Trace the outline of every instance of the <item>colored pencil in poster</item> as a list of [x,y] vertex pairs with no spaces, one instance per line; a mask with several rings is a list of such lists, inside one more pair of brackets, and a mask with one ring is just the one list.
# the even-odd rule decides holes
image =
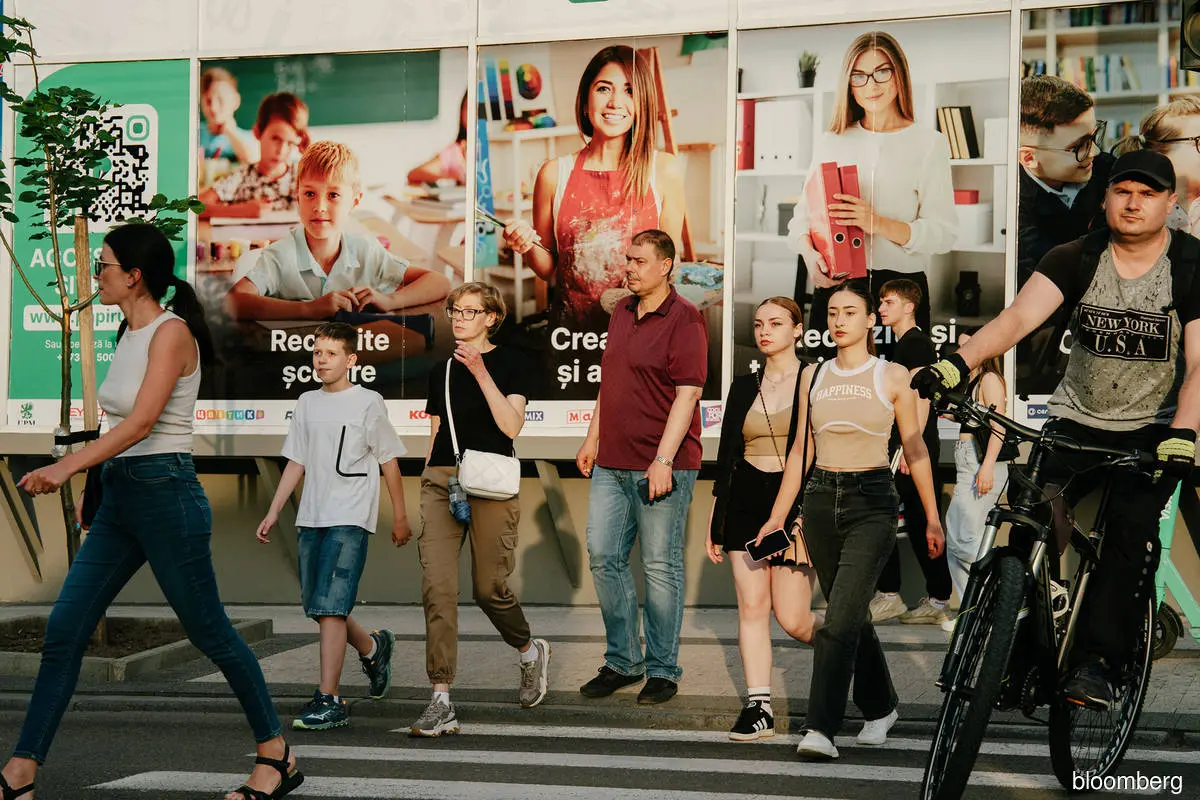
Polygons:
[[486,78],[488,90],[488,94],[491,111],[490,119],[494,120],[502,120],[496,66],[494,61],[488,60],[485,66]]
[[516,118],[513,101],[512,90],[512,83],[508,61],[502,58],[499,62],[499,68],[505,114],[506,120],[512,120]]

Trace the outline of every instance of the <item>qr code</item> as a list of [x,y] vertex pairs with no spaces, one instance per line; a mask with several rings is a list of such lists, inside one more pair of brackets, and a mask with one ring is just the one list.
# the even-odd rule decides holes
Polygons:
[[99,176],[114,182],[98,198],[92,212],[92,231],[103,231],[124,218],[148,215],[151,200],[157,192],[158,164],[158,120],[156,108],[147,104],[128,104],[108,109],[98,120],[92,130],[105,130],[115,138],[105,146],[108,156]]

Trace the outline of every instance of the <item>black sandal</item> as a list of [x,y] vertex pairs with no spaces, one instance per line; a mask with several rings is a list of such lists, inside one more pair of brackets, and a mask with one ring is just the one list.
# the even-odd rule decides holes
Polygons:
[[[244,784],[232,792],[241,794],[245,800],[278,800],[289,794],[301,785],[304,780],[303,774],[296,769],[292,769],[289,765],[290,747],[285,743],[285,751],[282,759],[273,759],[261,756],[255,758],[255,763],[272,767],[278,771],[281,777],[280,784],[269,794],[252,788]],[[2,800],[11,800],[10,796],[6,794]],[[11,795],[12,799],[19,795]],[[32,785],[26,788],[31,789]]]
[[31,783],[18,789],[15,789],[9,785],[4,777],[0,774],[0,797],[3,800],[14,800],[33,791],[35,783]]

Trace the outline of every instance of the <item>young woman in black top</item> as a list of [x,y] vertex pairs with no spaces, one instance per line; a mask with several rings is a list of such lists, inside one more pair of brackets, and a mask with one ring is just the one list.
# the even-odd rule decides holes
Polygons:
[[729,735],[732,740],[747,741],[775,735],[770,696],[772,661],[770,621],[772,610],[783,629],[798,641],[811,642],[818,623],[810,607],[816,576],[800,537],[789,550],[763,561],[754,561],[745,550],[768,517],[780,485],[786,458],[796,436],[800,361],[795,352],[802,330],[802,309],[789,297],[771,297],[761,302],[755,312],[754,327],[756,343],[766,362],[763,369],[735,378],[727,395],[718,455],[718,472],[714,485],[714,503],[708,531],[707,555],[716,564],[729,554],[737,593],[739,616],[739,644],[747,685],[748,700]]
[[515,563],[519,509],[519,499],[497,500],[468,497],[471,511],[469,523],[459,522],[450,510],[448,482],[456,473],[456,460],[446,416],[446,369],[450,370],[449,396],[459,451],[474,450],[513,456],[513,443],[524,424],[529,369],[517,351],[489,341],[507,314],[503,298],[493,286],[471,281],[450,292],[444,303],[457,344],[452,359],[431,370],[426,409],[431,421],[430,450],[421,483],[421,526],[417,541],[423,575],[422,588],[426,622],[427,674],[433,686],[433,698],[424,713],[410,728],[414,736],[438,736],[460,730],[448,692],[456,674],[457,653],[458,558],[465,540],[471,541],[473,597],[507,643],[520,651],[520,704],[527,708],[541,703],[548,691],[549,643],[533,637],[518,600],[507,584]]

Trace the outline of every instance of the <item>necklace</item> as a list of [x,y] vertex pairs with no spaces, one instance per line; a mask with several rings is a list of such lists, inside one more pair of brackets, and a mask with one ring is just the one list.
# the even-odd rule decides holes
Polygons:
[[798,372],[799,368],[786,372],[779,376],[774,378],[768,375],[764,369],[762,377],[763,383],[773,388],[777,388],[782,382],[795,376]]

